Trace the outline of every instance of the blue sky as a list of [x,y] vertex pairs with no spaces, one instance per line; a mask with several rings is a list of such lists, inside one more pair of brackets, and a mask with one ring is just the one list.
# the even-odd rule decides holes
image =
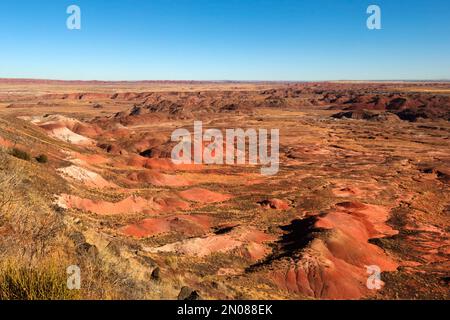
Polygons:
[[[446,0],[183,0],[1,0],[0,5],[0,77],[96,80],[258,80],[419,79],[450,79],[450,1]],[[382,12],[382,30],[371,31],[366,28],[366,9],[371,4],[380,5]],[[79,5],[82,13],[82,30],[68,30],[66,26],[66,8],[72,4]]]

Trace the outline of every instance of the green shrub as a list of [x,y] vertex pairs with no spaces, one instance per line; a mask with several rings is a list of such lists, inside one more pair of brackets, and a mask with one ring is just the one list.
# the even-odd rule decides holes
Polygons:
[[47,155],[43,154],[41,154],[35,158],[37,162],[42,163],[46,163],[48,162],[48,158]]
[[17,148],[14,148],[10,150],[10,154],[15,157],[23,160],[30,161],[31,159],[31,158],[30,154],[25,151],[22,150]]

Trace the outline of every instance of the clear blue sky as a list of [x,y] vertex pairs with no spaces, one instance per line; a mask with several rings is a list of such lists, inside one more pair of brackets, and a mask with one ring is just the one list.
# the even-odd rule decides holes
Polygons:
[[[164,79],[183,80],[321,80],[344,79],[450,79],[450,0],[167,0],[0,0],[0,77],[41,78],[53,79],[144,80]],[[366,10],[369,4],[378,4],[382,10],[382,30],[372,32],[366,28]],[[66,8],[72,4],[80,6],[82,13],[82,29],[77,32],[66,29]]]

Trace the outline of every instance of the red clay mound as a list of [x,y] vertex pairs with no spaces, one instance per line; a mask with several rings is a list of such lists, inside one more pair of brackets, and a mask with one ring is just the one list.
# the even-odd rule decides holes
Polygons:
[[344,230],[351,227],[350,225],[346,225],[341,218],[345,214],[352,217],[354,224],[357,222],[362,223],[367,231],[367,235],[363,239],[367,239],[380,238],[397,234],[398,232],[385,224],[389,217],[390,210],[381,206],[364,204],[357,202],[344,202],[337,204],[338,211],[329,214],[321,221],[328,219],[329,222],[333,220],[334,227]]
[[277,270],[272,276],[275,282],[280,288],[289,292],[301,294],[312,298],[333,299],[355,299],[359,298],[367,293],[367,289],[363,288],[367,277],[363,269],[345,262],[340,259],[336,259],[321,240],[317,239],[311,243],[310,247],[304,254],[301,260],[291,264],[282,272]]
[[71,129],[74,132],[78,134],[92,138],[96,138],[98,136],[103,133],[102,129],[96,126],[89,125],[81,123],[79,123],[74,125]]
[[162,212],[168,212],[176,210],[185,210],[189,209],[190,205],[186,202],[176,198],[155,198],[153,201],[159,205]]
[[344,202],[336,205],[336,209],[322,216],[316,217],[308,217],[315,219],[310,230],[303,230],[304,233],[326,229],[327,232],[316,235],[302,251],[299,259],[294,260],[290,259],[289,266],[279,266],[284,271],[276,271],[273,275],[274,282],[281,288],[288,291],[316,298],[335,299],[356,299],[369,295],[370,291],[365,284],[368,278],[366,267],[371,266],[377,266],[382,271],[395,271],[399,265],[392,259],[379,247],[370,243],[369,239],[391,236],[398,232],[385,224],[389,216],[389,210],[383,207],[355,202]]
[[108,215],[131,214],[141,213],[150,214],[172,212],[178,210],[185,210],[189,208],[189,204],[181,200],[174,198],[156,198],[146,199],[141,197],[131,196],[119,202],[111,202],[100,200],[94,200],[81,198],[73,195],[62,194],[59,197],[56,204],[63,208],[73,208],[81,210],[88,211],[101,215]]
[[124,234],[139,238],[147,237],[163,233],[174,232],[182,234],[186,236],[197,236],[205,233],[211,226],[211,218],[207,216],[195,215],[197,216],[187,215],[179,215],[163,218],[156,218],[146,219],[136,224],[126,226],[121,230]]
[[107,163],[110,161],[109,159],[103,156],[95,154],[89,155],[84,154],[76,153],[75,157],[86,163],[90,165],[99,165]]
[[201,188],[193,188],[178,193],[183,198],[187,200],[202,203],[210,203],[221,202],[226,201],[232,198],[230,195],[227,195],[218,193]]
[[133,155],[125,161],[125,164],[129,166],[143,168],[145,164],[146,158],[137,155]]
[[101,215],[135,214],[136,213],[154,213],[161,209],[159,205],[152,200],[154,199],[148,200],[144,198],[131,196],[119,202],[111,202],[99,200],[84,199],[76,196],[63,194],[58,198],[58,206],[65,208],[72,208],[87,211]]

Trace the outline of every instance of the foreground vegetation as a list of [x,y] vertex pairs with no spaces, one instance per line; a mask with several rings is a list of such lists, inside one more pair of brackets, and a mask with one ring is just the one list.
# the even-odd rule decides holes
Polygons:
[[[117,281],[118,277],[104,269],[98,257],[80,249],[84,247],[86,243],[74,243],[74,232],[64,219],[64,213],[57,211],[52,205],[52,201],[40,188],[46,184],[33,180],[39,175],[45,174],[33,167],[37,165],[24,160],[20,152],[12,154],[9,150],[0,148],[0,300],[108,299],[115,298],[127,298],[126,292]],[[67,267],[74,264],[83,269],[82,277],[83,283],[81,290],[69,290],[67,286]]]
[[78,298],[78,291],[68,290],[66,283],[66,274],[62,272],[62,269],[55,266],[33,268],[24,266],[19,263],[6,262],[2,264],[0,268],[0,300],[51,300],[74,299]]

